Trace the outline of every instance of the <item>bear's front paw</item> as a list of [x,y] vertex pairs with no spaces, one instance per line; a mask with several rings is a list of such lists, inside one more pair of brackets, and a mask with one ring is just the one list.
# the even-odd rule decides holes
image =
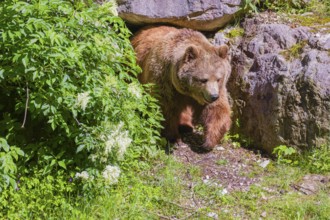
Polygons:
[[204,150],[209,151],[213,150],[213,149],[216,145],[216,143],[213,143],[207,140],[203,143],[202,147]]

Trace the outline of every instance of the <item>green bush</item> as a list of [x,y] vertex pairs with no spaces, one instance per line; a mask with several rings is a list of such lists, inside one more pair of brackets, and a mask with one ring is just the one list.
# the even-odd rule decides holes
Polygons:
[[295,148],[289,147],[285,145],[281,145],[273,149],[273,153],[277,158],[277,162],[280,164],[286,164],[295,166],[299,164],[299,167],[303,168],[307,171],[313,173],[326,173],[330,171],[330,155],[329,151],[330,147],[328,143],[328,145],[324,145],[317,147],[313,147],[312,149],[306,150],[302,152],[298,152]]
[[310,10],[314,12],[317,15],[323,17],[329,17],[330,15],[330,1],[326,0],[311,0],[309,6]]
[[298,157],[298,153],[296,149],[291,147],[287,147],[286,145],[281,145],[274,148],[273,153],[277,158],[277,162],[281,164],[286,164],[295,165],[299,164]]
[[291,0],[287,1],[283,0],[243,0],[242,3],[242,8],[244,11],[249,13],[254,12],[256,13],[260,11],[269,10],[283,12],[287,13],[300,14],[306,12],[313,12],[319,16],[328,16],[330,13],[330,4],[328,0],[312,0],[308,1],[304,0]]
[[268,8],[277,11],[284,11],[294,13],[298,12],[302,12],[304,8],[308,5],[308,2],[303,0],[291,0],[287,1],[283,0],[268,0],[261,2]]
[[307,153],[306,158],[306,165],[308,168],[310,172],[319,173],[325,173],[330,172],[330,144],[326,145],[321,145],[323,146],[313,148],[310,152]]
[[51,175],[64,179],[72,179],[85,189],[110,185],[117,182],[120,172],[118,166],[126,162],[125,155],[129,155],[132,160],[141,157],[154,150],[159,140],[160,121],[162,117],[156,100],[144,91],[149,89],[140,85],[135,77],[141,69],[136,65],[135,56],[129,40],[130,33],[121,19],[115,15],[115,4],[111,1],[100,6],[90,1],[50,0],[33,0],[27,1],[5,0],[0,2],[0,143],[1,177],[0,186],[3,191],[9,184],[16,188],[15,176],[25,177],[25,184],[37,176],[41,179]]
[[16,147],[10,146],[9,146],[7,142],[4,138],[0,138],[0,163],[1,161],[0,168],[0,173],[1,177],[0,181],[0,191],[1,193],[2,189],[10,184],[15,187],[16,189],[17,185],[15,181],[15,175],[17,171],[17,167],[15,161],[17,161],[19,156],[23,156],[24,154],[22,150]]

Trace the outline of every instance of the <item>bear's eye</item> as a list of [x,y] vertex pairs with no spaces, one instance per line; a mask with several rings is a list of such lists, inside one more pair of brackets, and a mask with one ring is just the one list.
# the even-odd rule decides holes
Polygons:
[[202,83],[205,83],[209,80],[207,79],[200,79],[199,81]]
[[219,78],[218,77],[217,82],[220,82],[221,79]]

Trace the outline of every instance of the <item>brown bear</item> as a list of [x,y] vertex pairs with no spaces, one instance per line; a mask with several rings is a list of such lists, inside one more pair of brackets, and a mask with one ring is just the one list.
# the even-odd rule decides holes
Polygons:
[[163,135],[169,140],[175,142],[181,142],[180,131],[192,131],[194,126],[198,121],[202,124],[204,129],[205,141],[202,147],[208,150],[212,149],[222,138],[229,129],[231,124],[230,113],[230,107],[227,94],[226,83],[231,72],[231,68],[228,57],[228,46],[224,45],[217,47],[211,45],[204,35],[196,31],[165,26],[144,28],[136,34],[131,41],[137,56],[137,61],[143,71],[139,76],[140,83],[152,83],[156,85],[157,93],[165,120]]

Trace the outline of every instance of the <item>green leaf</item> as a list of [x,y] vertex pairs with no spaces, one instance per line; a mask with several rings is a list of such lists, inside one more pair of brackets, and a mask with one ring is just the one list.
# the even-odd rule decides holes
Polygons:
[[51,167],[55,165],[57,161],[54,159],[53,158],[49,166]]
[[59,160],[58,165],[66,170],[67,169],[66,165],[64,161],[60,161]]
[[7,35],[6,32],[2,32],[3,43],[4,41],[5,43],[7,39]]
[[23,150],[22,150],[18,148],[17,151],[16,151],[18,155],[23,156],[25,155]]
[[12,60],[13,62],[17,62],[21,56],[21,54],[20,53],[16,53],[13,58]]
[[8,152],[10,148],[6,140],[7,139],[1,138],[0,139],[0,150],[1,148],[6,152]]
[[27,55],[22,59],[22,62],[25,68],[27,68],[27,67],[29,63],[29,59]]
[[82,151],[85,147],[85,145],[79,145],[76,151],[78,153]]

